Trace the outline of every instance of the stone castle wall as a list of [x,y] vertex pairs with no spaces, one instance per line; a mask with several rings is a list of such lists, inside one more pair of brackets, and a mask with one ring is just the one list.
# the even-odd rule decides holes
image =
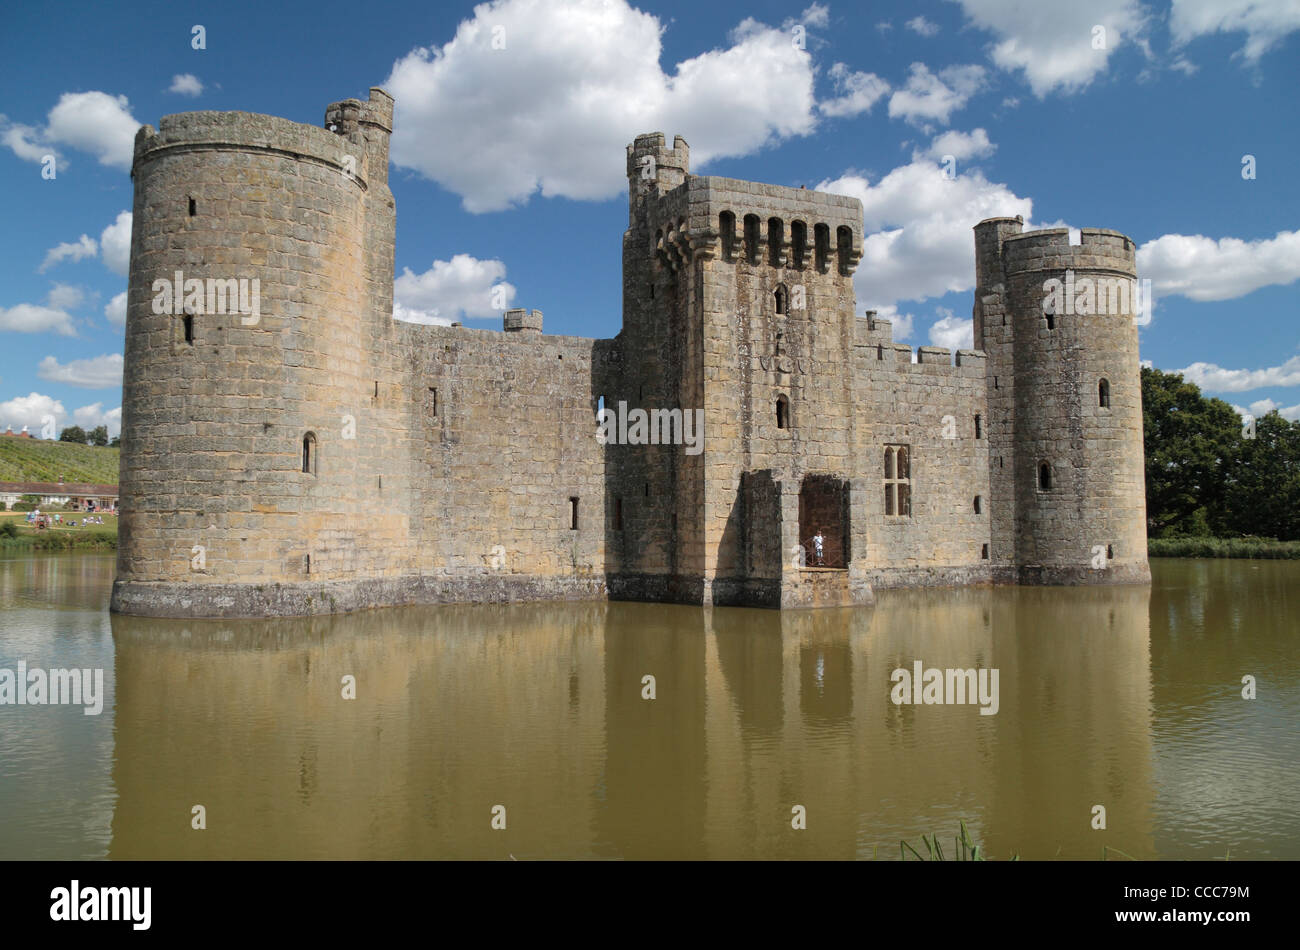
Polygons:
[[[644,134],[628,147],[629,227],[623,238],[623,330],[611,341],[543,334],[540,312],[507,311],[502,331],[407,324],[391,319],[395,208],[386,180],[393,100],[377,89],[367,101],[345,100],[328,107],[323,130],[245,112],[172,115],[138,134],[123,411],[122,518],[113,610],[168,616],[311,614],[403,603],[608,598],[777,606],[871,603],[875,587],[1010,581],[1132,581],[1146,578],[1137,334],[1131,316],[1063,318],[1053,330],[1042,329],[1041,283],[1058,272],[1133,275],[1132,243],[1118,233],[1085,230],[1083,247],[1069,247],[1063,231],[1022,235],[1018,219],[995,219],[977,226],[976,346],[958,353],[894,343],[889,323],[856,315],[852,276],[862,253],[862,208],[854,198],[689,173],[689,146]],[[599,409],[703,411],[703,452],[676,445],[603,444],[595,437]],[[156,312],[154,283],[183,278],[259,280],[260,313]],[[1058,474],[1053,492],[1038,491],[1034,478],[1040,457]],[[829,533],[826,567],[812,564],[811,536]],[[1096,407],[1098,377],[1110,380],[1110,406]],[[1104,571],[1090,561],[1096,544],[1108,550]]]

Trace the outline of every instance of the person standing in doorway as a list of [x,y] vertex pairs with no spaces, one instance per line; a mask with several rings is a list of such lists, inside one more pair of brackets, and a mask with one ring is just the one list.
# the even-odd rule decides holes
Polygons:
[[814,555],[817,566],[823,566],[824,550],[824,536],[821,528],[819,528],[813,538]]

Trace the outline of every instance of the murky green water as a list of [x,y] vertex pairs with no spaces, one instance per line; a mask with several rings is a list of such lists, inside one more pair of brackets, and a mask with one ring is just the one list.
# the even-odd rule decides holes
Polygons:
[[[623,604],[418,608],[296,621],[185,623],[108,616],[112,557],[77,555],[0,559],[0,667],[103,667],[107,697],[102,716],[85,716],[78,707],[0,705],[0,858],[632,858],[871,857],[898,857],[900,839],[936,831],[951,838],[961,817],[993,856],[1098,858],[1104,844],[1141,858],[1300,858],[1300,660],[1297,647],[1300,562],[1155,561],[1152,588],[882,591],[876,608],[790,612]],[[927,667],[999,669],[999,710],[985,717],[976,705],[894,705],[890,674],[918,660]],[[1241,679],[1256,676],[1258,698],[1243,700]],[[190,828],[194,805],[206,809],[206,831]],[[806,809],[806,831],[790,827],[796,804]],[[1106,807],[1106,830],[1092,829],[1095,805]],[[356,699],[342,698],[344,676],[356,677]],[[505,807],[505,830],[491,827],[497,805]],[[646,675],[654,676],[655,699],[643,699]]]

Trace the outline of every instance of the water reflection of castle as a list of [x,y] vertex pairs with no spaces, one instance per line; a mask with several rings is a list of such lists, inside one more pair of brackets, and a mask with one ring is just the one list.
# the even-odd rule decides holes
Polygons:
[[[399,610],[288,621],[189,625],[117,616],[116,804],[110,857],[387,857],[858,857],[923,832],[953,833],[961,815],[993,855],[1094,857],[1106,842],[1135,855],[1151,854],[1151,749],[1148,587],[1016,589],[886,593],[876,608],[786,613],[602,603]],[[983,718],[975,707],[894,706],[889,700],[889,673],[921,657],[929,665],[1000,668],[1001,710]],[[1106,804],[1111,832],[1090,830],[1092,805]],[[191,805],[207,808],[208,831],[189,830]],[[490,829],[490,807],[507,805],[507,831]],[[793,804],[807,807],[807,831],[789,827]],[[356,676],[357,699],[339,697],[344,674]],[[655,675],[657,699],[641,699],[644,675]],[[1088,636],[1057,636],[1067,626]]]

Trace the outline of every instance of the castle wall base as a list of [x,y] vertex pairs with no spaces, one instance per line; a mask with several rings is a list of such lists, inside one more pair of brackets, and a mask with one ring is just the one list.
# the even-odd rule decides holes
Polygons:
[[1149,564],[1145,561],[1141,562],[1111,566],[1101,570],[1076,566],[1023,566],[1019,569],[1017,583],[1029,586],[1139,585],[1152,583]]
[[543,602],[605,600],[609,594],[602,576],[544,576],[507,574],[458,577],[418,576],[312,583],[250,585],[224,584],[182,586],[170,583],[114,582],[110,604],[111,612],[147,617],[228,619],[270,617],[295,617],[352,612],[382,607],[443,604]]

